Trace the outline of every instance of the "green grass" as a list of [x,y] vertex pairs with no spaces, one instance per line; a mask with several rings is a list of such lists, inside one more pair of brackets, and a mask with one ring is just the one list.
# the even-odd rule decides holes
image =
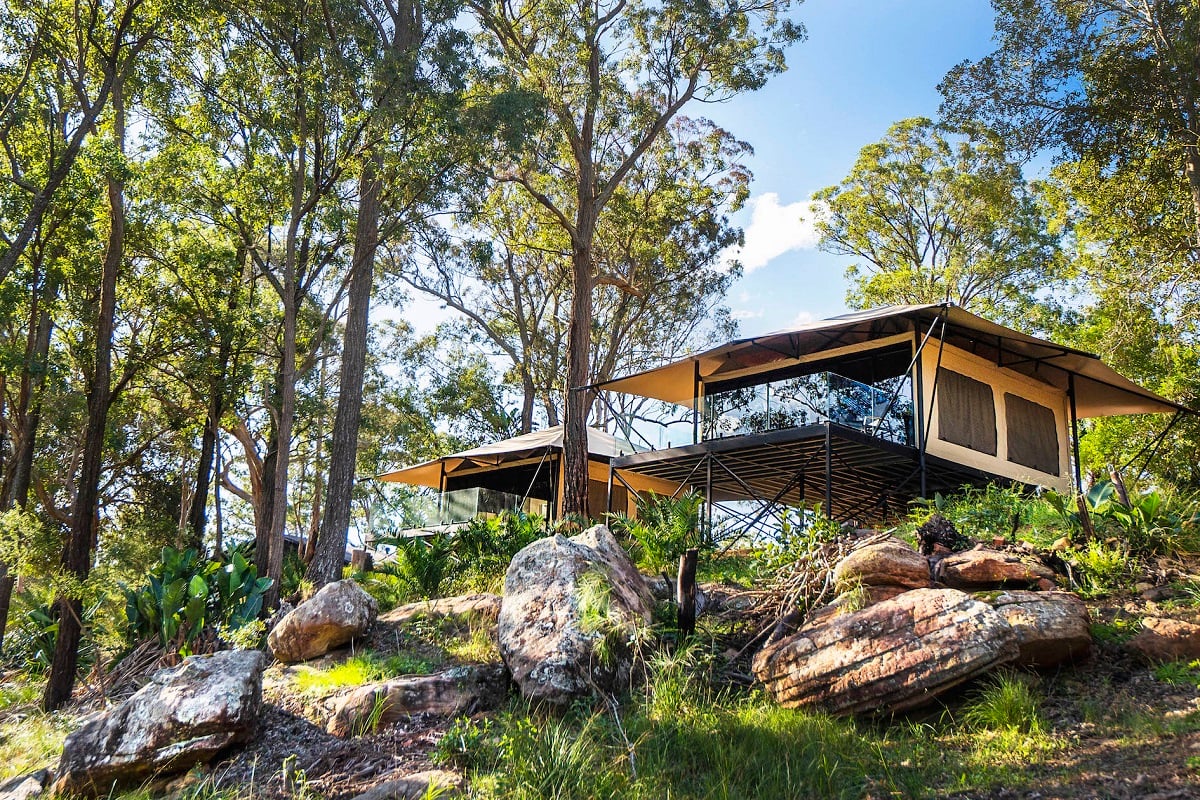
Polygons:
[[1040,712],[1040,697],[1032,684],[1034,679],[1029,675],[1012,672],[998,672],[977,691],[963,710],[962,719],[967,726],[976,731],[988,731],[1005,734],[1011,733],[1034,734],[1043,732],[1046,727]]
[[323,694],[338,688],[356,686],[405,675],[426,675],[434,671],[435,665],[429,660],[406,653],[400,653],[382,658],[372,653],[364,653],[325,669],[301,668],[292,679],[297,690],[306,694]]
[[1178,661],[1162,664],[1155,668],[1154,675],[1157,680],[1173,685],[1190,686],[1200,689],[1200,659],[1191,661]]
[[74,721],[66,714],[45,714],[38,709],[41,691],[40,681],[9,680],[0,686],[0,781],[45,767],[54,766],[58,761],[64,739],[73,727]]
[[[719,659],[697,646],[651,659],[651,679],[620,707],[578,705],[564,714],[546,712],[519,700],[493,719],[461,720],[453,725],[437,749],[436,760],[468,774],[471,798],[714,798],[777,797],[802,798],[925,797],[940,789],[957,791],[1033,783],[1029,766],[1048,761],[1063,747],[1041,725],[968,726],[946,718],[934,724],[889,720],[840,719],[817,713],[781,708],[760,692],[713,689]],[[1018,705],[1006,701],[1002,705],[1014,713]]]
[[1090,625],[1090,632],[1094,640],[1101,644],[1114,645],[1121,645],[1133,638],[1141,629],[1141,619],[1137,617],[1116,617],[1110,622],[1095,622]]

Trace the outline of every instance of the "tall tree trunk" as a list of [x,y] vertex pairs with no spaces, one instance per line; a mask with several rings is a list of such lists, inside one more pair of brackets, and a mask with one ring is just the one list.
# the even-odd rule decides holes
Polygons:
[[[221,329],[216,364],[209,381],[209,402],[200,446],[199,461],[197,466],[195,488],[188,517],[189,545],[200,553],[204,553],[204,535],[207,523],[207,501],[210,483],[215,484],[220,481],[212,481],[213,470],[220,429],[220,421],[224,412],[230,361],[233,349],[233,331],[227,323]],[[240,288],[231,288],[226,305],[226,312],[231,317],[236,313],[239,303]],[[245,262],[244,245],[239,245],[235,258],[239,266]]]
[[364,162],[360,176],[358,218],[348,295],[348,305],[339,381],[339,396],[332,437],[326,505],[314,556],[306,575],[316,588],[340,579],[348,534],[362,404],[369,321],[369,309],[373,284],[375,256],[378,245],[381,183],[379,178],[380,160],[377,153],[372,153]]
[[[63,557],[63,568],[81,581],[88,577],[97,529],[97,512],[104,440],[111,397],[111,354],[115,315],[115,299],[118,275],[124,256],[125,222],[124,179],[114,176],[107,179],[110,226],[101,275],[98,316],[95,329],[95,353],[93,371],[89,381],[87,404],[88,418],[85,430],[84,451],[76,481],[76,494],[71,513],[71,525]],[[74,686],[78,661],[78,648],[82,632],[82,603],[79,597],[60,595],[54,603],[59,627],[42,706],[48,711],[56,710],[69,700]],[[114,137],[120,153],[124,153],[124,113],[122,93],[122,79],[113,82]]]
[[[28,499],[36,434],[41,407],[40,398],[45,376],[49,345],[53,327],[49,309],[59,290],[59,277],[54,273],[33,296],[31,302],[30,328],[18,397],[13,416],[17,429],[13,455],[10,462],[2,505],[3,509],[24,508]],[[16,576],[10,573],[7,565],[0,561],[0,651],[2,649]]]
[[592,308],[591,227],[586,230],[578,230],[579,238],[588,245],[576,244],[573,254],[573,292],[567,348],[567,383],[565,389],[564,414],[564,477],[562,491],[564,514],[574,514],[590,519],[588,491],[587,392],[575,389],[588,383],[591,340]]
[[[278,424],[273,416],[268,427],[265,453],[261,462],[261,489],[255,498],[257,505],[255,512],[255,563],[260,576],[267,576],[272,537],[273,507],[275,495],[274,489],[276,476],[275,467],[277,461],[279,446]],[[277,376],[275,399],[280,396],[278,389],[283,378]]]

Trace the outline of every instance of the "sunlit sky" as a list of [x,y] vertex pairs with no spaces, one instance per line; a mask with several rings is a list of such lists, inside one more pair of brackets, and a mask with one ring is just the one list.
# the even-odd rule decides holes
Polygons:
[[[860,148],[881,138],[893,122],[912,116],[936,117],[940,100],[936,87],[949,68],[965,59],[978,58],[991,50],[993,13],[987,0],[806,0],[793,13],[807,28],[809,38],[788,51],[788,70],[758,92],[740,96],[724,104],[688,108],[688,115],[709,117],[755,148],[748,165],[754,175],[750,201],[734,220],[745,229],[746,244],[738,255],[746,271],[726,298],[745,335],[754,335],[845,312],[846,283],[843,274],[849,259],[820,252],[811,225],[801,220],[814,191],[839,182],[851,169]],[[421,330],[430,328],[446,314],[434,302],[415,300],[403,315]]]

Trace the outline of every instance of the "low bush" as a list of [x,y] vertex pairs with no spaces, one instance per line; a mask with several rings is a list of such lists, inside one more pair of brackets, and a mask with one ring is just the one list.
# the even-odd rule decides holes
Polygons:
[[129,623],[128,636],[131,641],[155,639],[164,647],[186,655],[191,646],[206,628],[220,626],[231,632],[257,619],[262,609],[263,595],[271,584],[270,579],[257,577],[257,568],[235,549],[228,563],[202,560],[193,548],[181,551],[165,546],[160,560],[150,571],[147,584],[135,589],[125,588],[127,618]]

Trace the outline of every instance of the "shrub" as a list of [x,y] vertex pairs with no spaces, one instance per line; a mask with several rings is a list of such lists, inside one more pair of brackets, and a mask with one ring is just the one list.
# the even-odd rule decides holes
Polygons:
[[443,532],[427,537],[382,537],[378,543],[395,546],[395,559],[378,565],[376,570],[398,579],[420,598],[435,598],[440,596],[442,588],[455,571],[454,550],[450,536]]
[[1172,555],[1194,552],[1200,548],[1200,515],[1195,497],[1185,497],[1153,490],[1129,495],[1128,505],[1122,503],[1112,482],[1104,481],[1093,486],[1086,496],[1091,513],[1102,520],[1110,521],[1119,527],[1131,553],[1137,556]]
[[1087,599],[1106,596],[1118,590],[1131,567],[1131,559],[1129,554],[1120,544],[1103,542],[1092,540],[1082,549],[1076,553],[1072,561],[1076,570],[1075,579],[1076,587],[1080,594]]
[[125,588],[129,639],[156,639],[164,647],[186,655],[192,644],[206,627],[220,625],[229,631],[235,630],[257,618],[262,609],[263,594],[271,584],[270,579],[257,577],[257,568],[247,561],[241,553],[234,551],[229,562],[202,561],[194,549],[181,551],[165,546],[159,563],[151,569],[147,584],[135,590]]
[[652,493],[637,498],[638,517],[634,519],[622,514],[613,514],[612,521],[613,528],[627,539],[627,545],[641,567],[656,572],[673,569],[677,566],[680,556],[690,548],[711,550],[713,546],[712,538],[704,529],[703,519],[704,495],[696,490],[689,490],[677,498]]
[[540,516],[518,512],[504,512],[499,517],[475,519],[453,534],[453,553],[457,563],[457,580],[465,590],[495,590],[501,582],[511,560],[524,547],[546,535],[545,522]]

